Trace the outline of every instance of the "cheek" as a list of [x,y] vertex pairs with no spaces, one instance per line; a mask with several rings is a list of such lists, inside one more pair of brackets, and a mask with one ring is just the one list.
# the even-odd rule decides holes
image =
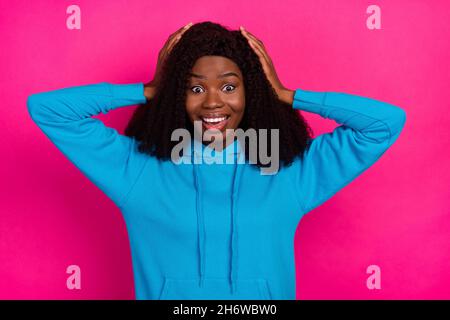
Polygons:
[[226,99],[228,104],[234,106],[240,106],[245,105],[245,98],[244,94],[240,93],[242,94],[234,94],[227,97],[227,99]]
[[237,128],[238,128],[244,116],[245,107],[241,106],[240,106],[233,109],[233,120],[230,124],[232,127]]
[[245,96],[241,95],[234,97],[230,100],[228,102],[232,110],[235,114],[243,114],[245,109]]
[[234,113],[238,115],[243,114],[245,109],[245,101],[241,100],[240,100],[230,105]]
[[188,102],[190,101],[187,101],[186,104],[186,112],[188,116],[192,121],[193,118],[194,113],[195,115],[195,107],[191,106],[193,105]]
[[190,96],[189,93],[186,97],[185,104],[186,108],[186,112],[191,115],[195,115],[196,114],[202,109],[201,104],[202,106],[202,101],[197,97]]

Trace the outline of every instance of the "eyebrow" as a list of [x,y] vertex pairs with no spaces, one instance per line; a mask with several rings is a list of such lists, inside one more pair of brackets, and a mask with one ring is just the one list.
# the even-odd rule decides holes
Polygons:
[[[222,74],[218,76],[217,75],[217,79],[223,78],[225,77],[234,76],[238,78],[240,78],[236,73],[232,72],[227,72]],[[205,76],[192,73],[189,73],[190,76],[195,77],[201,79],[208,79]]]

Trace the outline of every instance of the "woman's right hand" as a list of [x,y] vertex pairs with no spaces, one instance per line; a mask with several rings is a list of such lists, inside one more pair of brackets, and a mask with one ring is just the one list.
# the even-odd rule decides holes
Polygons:
[[155,74],[153,80],[152,80],[144,85],[144,94],[148,101],[153,98],[158,87],[160,83],[162,70],[163,65],[167,57],[170,53],[174,45],[180,40],[183,33],[191,27],[194,24],[191,22],[185,26],[177,30],[177,31],[170,35],[166,42],[159,52]]

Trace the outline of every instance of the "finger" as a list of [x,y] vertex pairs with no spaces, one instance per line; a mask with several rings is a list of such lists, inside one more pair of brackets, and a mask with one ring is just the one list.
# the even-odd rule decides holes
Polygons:
[[270,70],[270,65],[272,65],[268,62],[266,57],[260,48],[256,47],[254,43],[250,41],[249,43],[252,48],[259,58],[262,66],[263,68],[266,73]]
[[256,50],[256,53],[264,58],[268,64],[270,64],[272,63],[270,58],[263,47],[259,45],[260,44],[256,42],[252,39],[248,39],[250,40],[248,41],[251,47],[255,50]]
[[177,38],[174,38],[169,44],[166,51],[169,52],[170,52],[170,51],[176,43],[177,42]]
[[249,32],[247,30],[243,29],[243,33],[249,41],[249,43],[253,43],[259,50],[264,56],[266,60],[270,63],[271,63],[271,60],[268,54],[267,53],[263,43]]
[[164,51],[166,51],[170,50],[173,45],[180,39],[182,34],[188,29],[192,26],[192,22],[188,24],[177,30],[177,31],[170,35],[164,46]]
[[193,24],[191,21],[190,23],[186,25],[179,29],[170,36],[170,39],[173,41],[179,40],[181,35],[190,28]]
[[257,43],[261,45],[263,48],[264,46],[264,45],[262,41],[255,37],[255,36],[245,29],[243,30],[243,34],[247,36],[247,37],[252,39]]
[[258,56],[260,56],[264,57],[261,51],[252,40],[249,40],[248,42],[250,46],[255,52]]
[[184,33],[191,27],[193,23],[192,22],[187,25],[183,27],[173,34],[172,34],[169,42],[168,43],[167,52],[170,52],[175,44],[179,41]]
[[250,41],[253,45],[259,49],[264,56],[268,62],[270,59],[263,44],[259,41],[256,39],[252,38],[251,37],[249,41]]
[[191,21],[190,23],[182,27],[170,35],[171,38],[175,38],[177,35],[178,34],[186,30],[192,26],[193,24]]
[[181,39],[182,35],[184,32],[180,34],[171,41],[169,45],[168,50],[170,52],[177,42]]
[[270,65],[270,64],[267,59],[263,51],[259,48],[254,45],[256,44],[250,44],[253,48],[253,49],[260,59],[261,61],[262,66],[266,69],[266,65]]

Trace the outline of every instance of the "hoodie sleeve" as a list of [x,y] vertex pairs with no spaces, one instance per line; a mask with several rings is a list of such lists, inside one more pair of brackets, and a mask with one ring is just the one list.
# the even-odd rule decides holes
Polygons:
[[406,114],[404,110],[394,105],[369,98],[350,94],[333,92],[319,92],[297,89],[294,95],[293,108],[315,113],[325,118],[333,120],[339,124],[332,132],[320,135],[310,140],[307,148],[301,158],[296,169],[294,182],[302,211],[306,213],[319,206],[362,173],[378,160],[397,139],[404,126],[406,119]]
[[134,105],[146,102],[143,83],[127,84],[112,84],[104,82],[102,83],[71,87],[29,95],[27,102],[27,108],[32,119],[43,132],[51,141],[84,175],[98,187],[120,208],[144,165],[144,158],[138,154],[136,140],[120,134],[115,129],[105,126],[102,121],[91,117],[101,112],[105,114],[109,111],[123,106]]

